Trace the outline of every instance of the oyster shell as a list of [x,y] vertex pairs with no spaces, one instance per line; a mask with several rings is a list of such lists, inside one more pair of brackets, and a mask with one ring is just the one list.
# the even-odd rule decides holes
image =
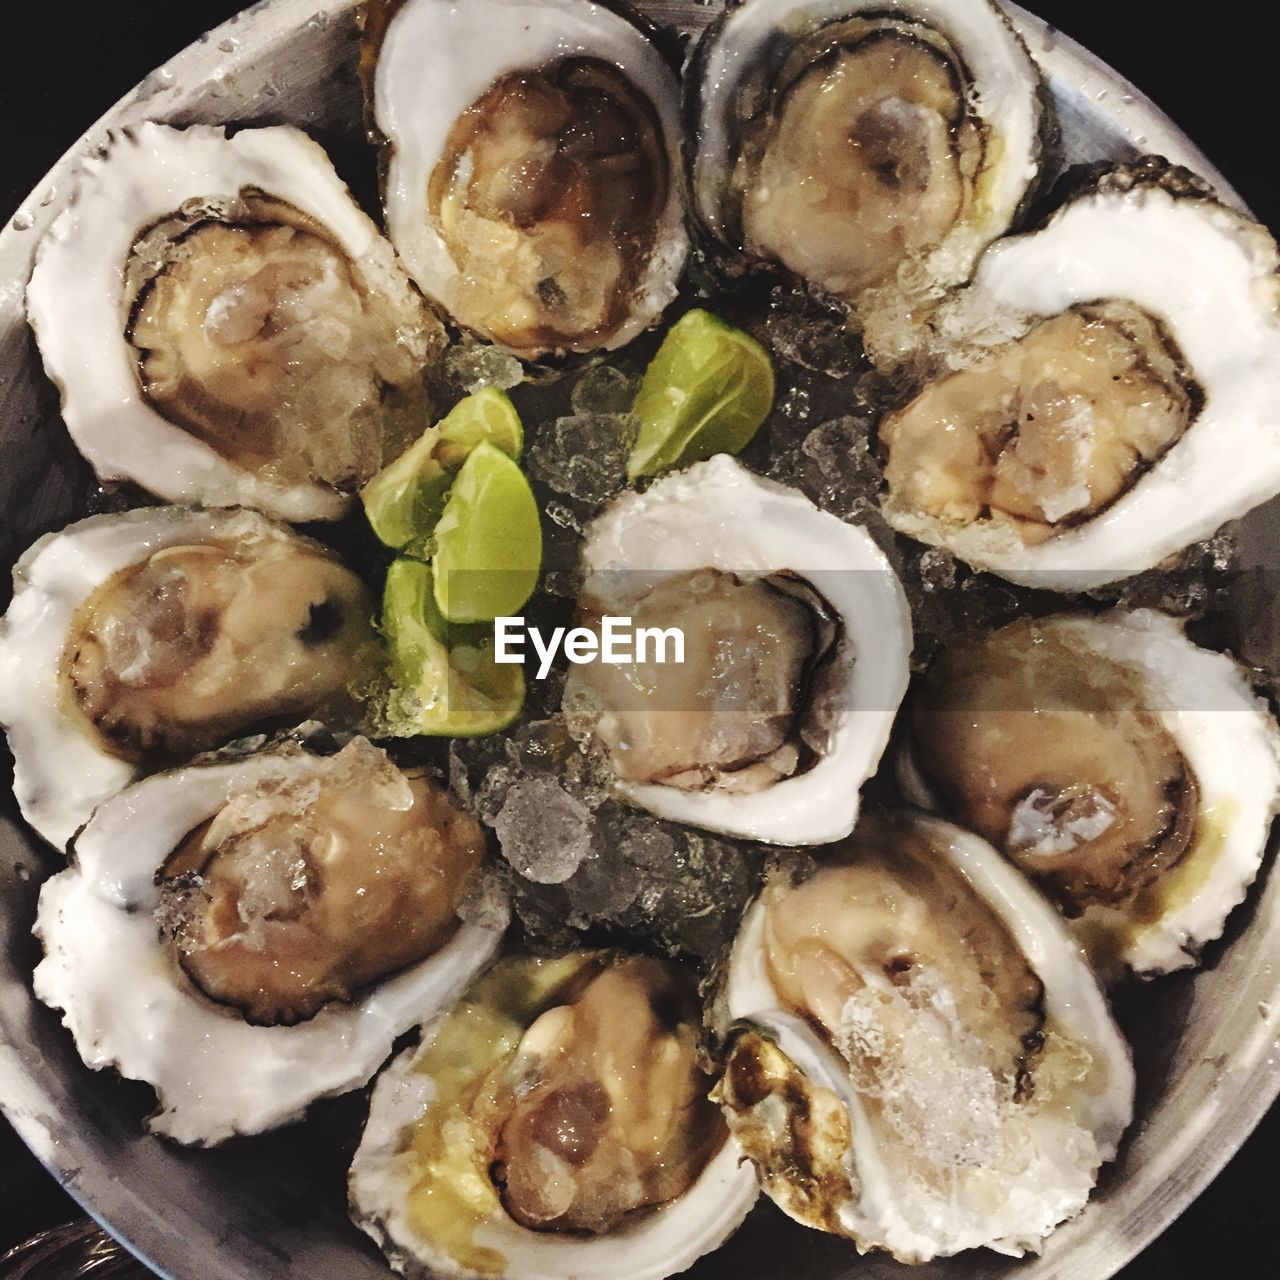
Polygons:
[[712,1082],[699,1064],[697,1044],[701,1017],[693,976],[668,961],[582,952],[558,959],[508,958],[497,965],[449,1012],[424,1028],[422,1044],[403,1053],[379,1079],[371,1099],[370,1118],[349,1176],[353,1219],[379,1243],[395,1268],[410,1277],[487,1275],[519,1280],[663,1280],[722,1243],[744,1218],[759,1193],[754,1172],[744,1164],[707,1094]]
[[443,331],[426,310],[372,221],[359,209],[321,148],[301,131],[286,127],[244,129],[229,138],[221,127],[144,124],[113,136],[104,154],[85,159],[74,200],[40,244],[26,307],[47,371],[61,392],[63,416],[73,440],[103,481],[129,481],[166,501],[253,507],[288,520],[336,519],[349,507],[355,489],[415,438],[426,410],[421,374],[443,345]]
[[912,698],[909,738],[899,764],[904,789],[912,801],[942,810],[989,840],[1044,889],[1066,915],[1100,971],[1112,975],[1125,966],[1146,977],[1194,965],[1203,946],[1222,934],[1229,912],[1242,901],[1260,866],[1280,799],[1280,728],[1231,658],[1196,647],[1173,618],[1143,610],[1022,620],[943,651]]
[[1280,252],[1267,230],[1211,198],[1184,173],[1154,162],[1105,174],[1037,231],[997,243],[984,254],[971,286],[941,310],[936,322],[947,369],[879,425],[887,488],[882,504],[887,519],[899,531],[1020,584],[1068,592],[1092,589],[1154,566],[1280,491],[1280,454],[1273,427],[1280,413]]
[[1013,868],[978,837],[922,814],[865,815],[849,846],[798,885],[779,872],[747,916],[730,960],[722,1015],[736,1033],[720,1092],[733,1133],[760,1170],[766,1192],[796,1220],[914,1263],[982,1246],[1015,1256],[1037,1248],[1051,1229],[1083,1208],[1101,1164],[1112,1157],[1132,1113],[1133,1077],[1129,1054],[1088,965],[1057,914]]
[[691,173],[695,209],[713,236],[752,258],[774,261],[812,285],[853,303],[856,320],[893,332],[886,311],[910,327],[909,311],[968,279],[979,253],[1012,225],[1039,175],[1044,138],[1053,127],[1038,69],[1004,14],[989,0],[768,0],[743,0],[712,27],[698,49],[694,81],[697,148]]
[[886,558],[866,532],[819,510],[801,494],[757,477],[726,454],[718,456],[615,501],[587,530],[583,558],[587,576],[579,606],[592,619],[611,614],[684,634],[684,662],[664,666],[658,658],[621,665],[592,664],[572,670],[564,701],[575,735],[605,748],[622,798],[661,817],[740,837],[777,843],[820,844],[848,835],[857,814],[859,789],[879,763],[907,680],[912,627],[904,593]]
[[15,791],[24,816],[51,843],[63,847],[99,803],[142,773],[219,745],[251,730],[319,713],[358,720],[357,692],[369,677],[377,643],[370,624],[372,605],[364,585],[331,551],[255,513],[167,507],[90,517],[36,541],[15,566],[13,601],[0,622],[0,718],[15,758]]
[[34,973],[36,996],[61,1011],[85,1063],[152,1084],[160,1101],[149,1128],[185,1144],[209,1145],[290,1122],[314,1100],[362,1086],[385,1059],[397,1037],[452,1000],[497,951],[502,930],[457,922],[456,906],[484,847],[479,827],[427,782],[414,783],[359,737],[334,756],[319,755],[292,740],[247,758],[227,755],[146,779],[101,806],[75,842],[73,865],[43,885],[35,930],[47,954]]
[[385,1],[372,7],[372,119],[385,145],[387,167],[384,197],[388,233],[419,287],[459,325],[525,358],[619,348],[653,323],[674,297],[687,250],[681,189],[679,92],[674,72],[639,27],[607,6],[558,0],[470,0],[465,6],[446,0]]

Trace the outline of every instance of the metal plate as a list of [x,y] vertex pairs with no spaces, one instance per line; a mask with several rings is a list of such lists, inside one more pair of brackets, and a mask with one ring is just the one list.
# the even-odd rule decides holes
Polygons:
[[[28,835],[0,778],[0,1104],[26,1140],[73,1196],[157,1269],[184,1280],[386,1280],[382,1259],[345,1218],[346,1145],[360,1100],[325,1104],[301,1127],[203,1152],[177,1149],[141,1131],[150,1091],[83,1067],[55,1014],[33,1001],[29,978],[39,952],[29,934],[39,881],[57,865]],[[1106,1171],[1087,1212],[1052,1235],[1041,1258],[1017,1262],[982,1252],[916,1269],[922,1280],[1106,1280],[1153,1238],[1210,1182],[1280,1092],[1280,980],[1271,957],[1280,956],[1280,883],[1266,874],[1200,971],[1150,986],[1126,1020],[1139,1067],[1138,1119],[1117,1165]],[[241,16],[160,68],[93,127],[32,195],[0,237],[0,560],[8,564],[40,533],[67,523],[88,477],[64,432],[22,315],[22,297],[36,243],[65,200],[75,155],[102,142],[109,128],[141,120],[295,122],[321,137],[357,190],[370,190],[374,162],[361,142],[353,2],[318,13],[313,0],[273,0]],[[1158,109],[1092,55],[1019,10],[1014,11],[1034,53],[1050,73],[1064,128],[1066,163],[1158,151],[1197,170],[1232,198],[1219,174]],[[847,1244],[803,1231],[765,1207],[725,1249],[696,1265],[692,1277],[773,1280],[803,1274],[807,1280],[879,1280],[904,1273],[890,1261],[856,1258]],[[1243,538],[1256,556],[1275,561],[1276,512],[1262,509],[1243,523]],[[658,21],[703,26],[718,6],[655,0],[640,6]]]

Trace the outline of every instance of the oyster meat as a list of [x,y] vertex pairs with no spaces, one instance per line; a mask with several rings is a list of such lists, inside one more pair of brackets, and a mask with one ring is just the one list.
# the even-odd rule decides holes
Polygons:
[[880,423],[879,440],[885,459],[884,515],[898,530],[1020,584],[1064,591],[1088,590],[1147,569],[1280,492],[1280,453],[1273,427],[1280,413],[1280,254],[1267,230],[1214,200],[1186,174],[1155,161],[1105,174],[1039,230],[1000,242],[984,253],[972,286],[943,308],[936,325],[948,368]]
[[1050,128],[1038,69],[1002,11],[988,0],[842,0],[744,0],[712,27],[699,51],[695,81],[698,140],[692,180],[696,210],[712,234],[752,257],[771,260],[824,291],[855,304],[855,318],[887,330],[895,294],[918,306],[968,278],[981,249],[1009,229],[1039,174],[1043,138]]
[[426,411],[423,372],[443,347],[443,330],[427,311],[374,224],[357,206],[321,148],[299,130],[283,127],[242,130],[230,137],[220,127],[144,124],[114,136],[105,153],[85,160],[75,199],[42,242],[27,295],[27,309],[47,371],[62,393],[62,413],[74,442],[103,481],[127,481],[166,501],[253,507],[289,520],[334,520],[348,508],[355,490],[415,439]]
[[74,863],[43,886],[36,929],[47,954],[34,973],[36,994],[62,1012],[85,1063],[152,1084],[160,1103],[149,1127],[184,1144],[209,1145],[295,1120],[314,1099],[361,1087],[384,1061],[396,1037],[452,1000],[497,951],[502,930],[458,921],[458,905],[485,851],[482,830],[431,781],[402,772],[362,737],[327,756],[292,738],[247,758],[230,754],[146,779],[101,806],[74,843]]

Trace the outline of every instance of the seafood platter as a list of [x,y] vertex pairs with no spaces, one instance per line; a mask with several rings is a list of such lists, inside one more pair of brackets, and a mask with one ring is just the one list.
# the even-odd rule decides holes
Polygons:
[[1275,503],[1280,491],[1280,250],[1207,161],[1135,88],[1027,12],[987,0],[600,0],[376,0],[328,9],[275,0],[240,15],[158,70],[84,136],[0,235],[0,539],[14,582],[0,603],[0,720],[12,758],[12,798],[0,812],[0,1104],[29,1145],[95,1216],[157,1270],[172,1277],[661,1280],[669,1276],[1106,1280],[1192,1201],[1277,1096],[1280,914],[1268,856],[1280,795]]

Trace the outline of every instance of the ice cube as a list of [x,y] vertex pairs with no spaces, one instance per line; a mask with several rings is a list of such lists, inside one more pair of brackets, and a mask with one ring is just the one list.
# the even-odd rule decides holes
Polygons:
[[630,412],[639,383],[621,370],[605,365],[598,365],[589,369],[578,378],[570,394],[571,406],[576,414],[590,415],[597,414],[626,414]]
[[637,821],[623,828],[618,834],[618,851],[621,856],[638,868],[659,872],[675,864],[676,843],[672,835],[655,821]]
[[506,787],[502,804],[492,821],[504,857],[521,876],[540,884],[561,884],[572,876],[590,851],[592,838],[591,812],[581,801],[572,796],[552,777],[530,777],[517,780]]
[[576,512],[569,506],[560,502],[552,501],[546,505],[546,514],[559,527],[580,535],[583,531],[583,525]]
[[493,826],[506,803],[509,790],[519,776],[516,770],[509,765],[498,764],[489,768],[474,796],[471,808],[479,820],[487,825]]
[[446,350],[443,360],[445,376],[459,394],[473,394],[487,387],[509,390],[524,381],[524,368],[518,358],[495,347],[468,337]]
[[642,878],[640,870],[619,857],[607,843],[597,842],[597,846],[582,862],[565,886],[571,898],[574,913],[569,920],[576,928],[587,929],[596,921],[617,922],[635,901],[640,891]]
[[[666,951],[710,961],[723,954],[731,943],[747,905],[758,889],[763,858],[755,846],[727,841],[648,818],[673,842],[669,858],[647,868],[635,914],[636,927]],[[663,849],[659,843],[651,851],[656,857]],[[630,843],[643,838],[633,835]]]
[[784,361],[833,379],[846,378],[865,363],[860,342],[850,328],[843,308],[835,304],[825,304],[793,289],[778,286],[771,295],[765,329],[765,340],[774,353]]
[[536,953],[560,953],[582,945],[582,937],[569,924],[572,908],[563,884],[546,885],[516,878],[513,890],[513,906],[523,932],[525,944]]
[[770,472],[783,482],[796,486],[823,509],[849,522],[862,522],[877,515],[876,496],[881,487],[882,474],[870,448],[870,425],[866,419],[852,415],[844,415],[819,424],[804,436],[798,448],[792,447],[781,455]]
[[517,729],[508,744],[508,751],[513,763],[529,774],[549,774],[560,775],[565,769],[570,759],[578,750],[567,730],[563,718],[557,716],[525,723]]
[[498,867],[486,867],[473,876],[458,907],[458,917],[464,922],[497,931],[505,929],[510,913],[510,888],[507,878]]
[[957,574],[957,564],[954,556],[948,551],[942,548],[929,548],[921,554],[918,564],[918,568],[921,584],[926,592],[943,592],[951,590],[956,584]]
[[579,413],[557,419],[539,433],[529,449],[528,463],[531,473],[554,490],[594,508],[625,486],[627,457],[636,436],[637,424],[629,414]]

